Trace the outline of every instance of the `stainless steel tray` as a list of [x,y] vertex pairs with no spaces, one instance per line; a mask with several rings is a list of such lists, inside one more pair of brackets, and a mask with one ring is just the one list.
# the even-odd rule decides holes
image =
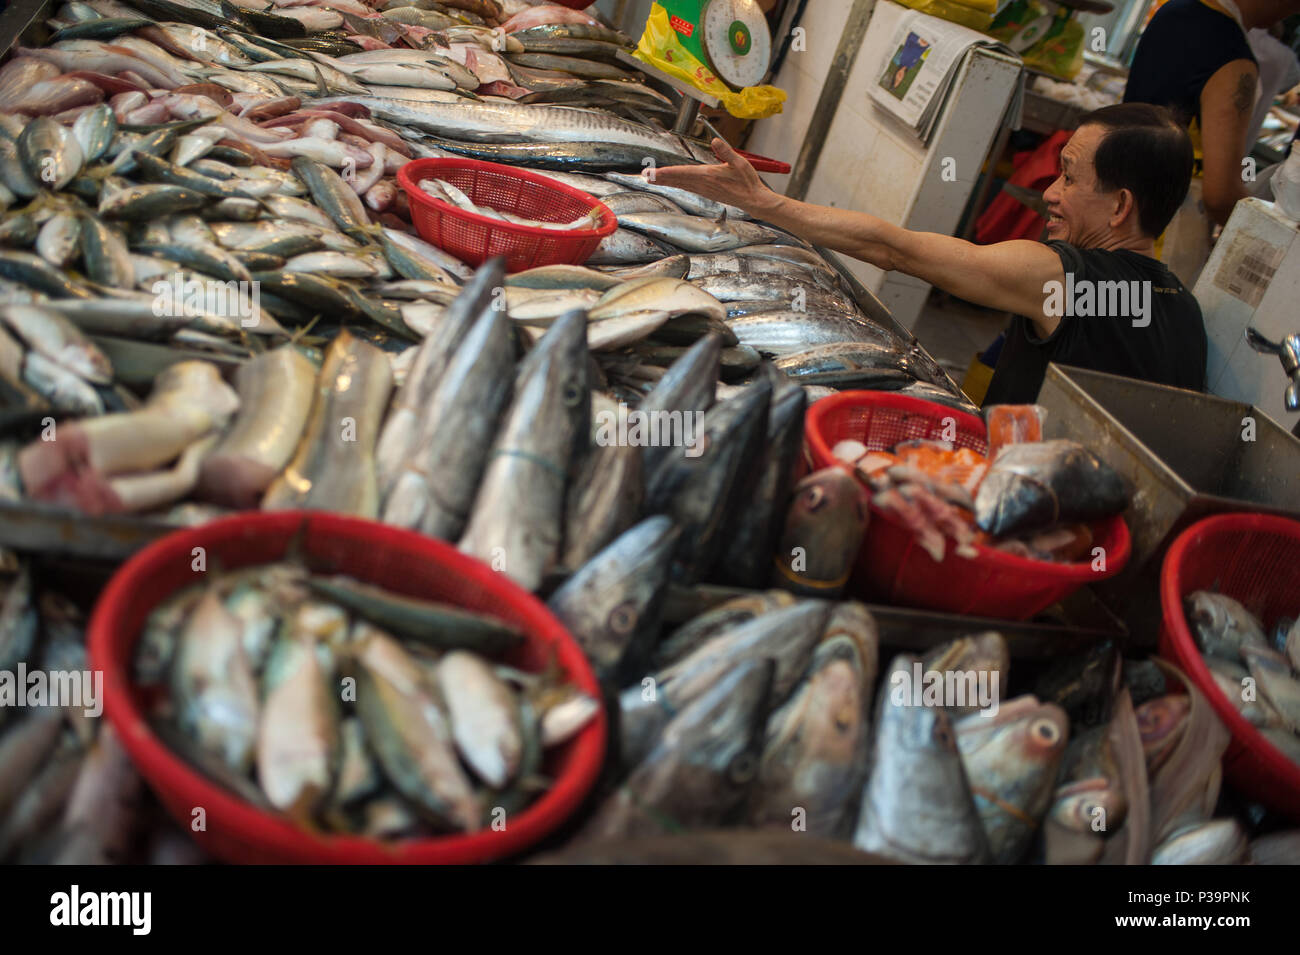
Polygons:
[[[1160,566],[1170,542],[1189,524],[1215,513],[1253,511],[1300,518],[1300,442],[1258,408],[1218,397],[1107,374],[1051,364],[1037,401],[1049,411],[1043,435],[1047,438],[1070,438],[1084,444],[1132,483],[1135,493],[1125,517],[1132,537],[1132,555],[1124,573],[1095,587],[1099,597],[1125,619],[1136,638],[1155,641],[1160,619],[1158,585]],[[1248,418],[1254,420],[1254,440],[1243,440]]]

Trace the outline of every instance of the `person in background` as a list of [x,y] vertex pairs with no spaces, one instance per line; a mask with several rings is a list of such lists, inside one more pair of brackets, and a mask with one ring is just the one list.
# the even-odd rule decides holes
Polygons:
[[1243,159],[1251,153],[1247,135],[1259,93],[1260,65],[1247,37],[1248,30],[1269,28],[1289,15],[1300,13],[1300,0],[1170,0],[1158,10],[1138,40],[1123,101],[1167,106],[1178,120],[1188,127],[1201,168],[1200,198],[1211,221],[1220,225],[1225,224],[1236,202],[1252,193],[1243,177]]
[[1251,29],[1246,35],[1259,67],[1260,96],[1247,127],[1246,140],[1247,154],[1259,138],[1263,125],[1274,102],[1282,94],[1295,89],[1300,82],[1300,61],[1293,50],[1281,41],[1280,25],[1275,25],[1271,31],[1258,28]]
[[[1120,104],[1087,114],[1061,153],[1061,174],[1044,193],[1050,215],[1047,243],[1021,239],[978,245],[951,236],[907,230],[868,213],[809,204],[772,192],[749,163],[719,138],[711,144],[722,165],[669,166],[653,172],[654,181],[729,203],[804,238],[884,269],[902,271],[973,303],[1014,314],[984,404],[1027,403],[1035,400],[1050,361],[1197,390],[1204,389],[1208,343],[1199,305],[1168,268],[1153,257],[1153,246],[1186,195],[1194,160],[1189,136],[1165,109],[1144,104]],[[1108,293],[1113,303],[1121,286],[1139,297],[1114,310],[1081,309],[1077,296],[1065,309],[1060,294]]]

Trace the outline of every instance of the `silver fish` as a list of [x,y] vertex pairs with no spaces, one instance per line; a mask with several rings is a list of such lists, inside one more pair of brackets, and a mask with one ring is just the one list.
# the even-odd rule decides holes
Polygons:
[[492,564],[526,589],[534,591],[555,559],[562,531],[562,511],[571,451],[578,436],[587,433],[590,403],[586,354],[586,318],[582,312],[571,312],[556,321],[520,365],[515,397],[499,433],[467,527],[458,547],[464,552]]

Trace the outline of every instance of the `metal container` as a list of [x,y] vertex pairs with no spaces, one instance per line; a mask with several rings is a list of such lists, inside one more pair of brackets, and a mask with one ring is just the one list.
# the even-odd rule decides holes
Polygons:
[[1254,406],[1209,395],[1098,372],[1050,364],[1037,403],[1047,409],[1044,438],[1070,438],[1084,444],[1128,480],[1135,492],[1126,516],[1132,540],[1132,555],[1124,573],[1095,587],[1099,597],[1126,621],[1137,645],[1154,645],[1160,622],[1158,575],[1165,551],[1179,532],[1202,517],[1222,512],[1253,511],[1300,518],[1300,441]]

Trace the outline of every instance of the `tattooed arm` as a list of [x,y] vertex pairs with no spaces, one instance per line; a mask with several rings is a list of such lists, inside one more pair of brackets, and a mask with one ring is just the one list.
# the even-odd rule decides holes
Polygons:
[[1200,99],[1203,164],[1203,199],[1207,212],[1219,224],[1226,223],[1236,202],[1249,195],[1243,180],[1243,158],[1249,155],[1252,144],[1245,142],[1249,122],[1253,111],[1257,87],[1258,68],[1251,60],[1235,60],[1217,70],[1203,88]]

